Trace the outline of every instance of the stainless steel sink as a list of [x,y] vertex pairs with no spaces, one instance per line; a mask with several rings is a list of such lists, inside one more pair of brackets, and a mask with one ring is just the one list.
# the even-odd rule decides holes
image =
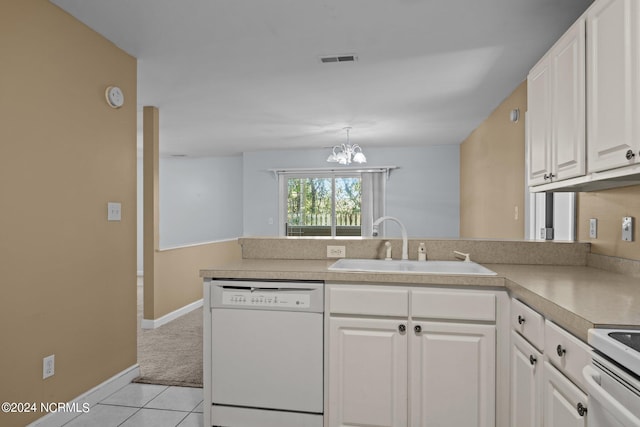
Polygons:
[[483,275],[488,276],[498,274],[474,262],[464,261],[425,261],[403,260],[358,259],[340,259],[328,268],[331,271],[373,272],[388,273],[417,274],[470,275]]

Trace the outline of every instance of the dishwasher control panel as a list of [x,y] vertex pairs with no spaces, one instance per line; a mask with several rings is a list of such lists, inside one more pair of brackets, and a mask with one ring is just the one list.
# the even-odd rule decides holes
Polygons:
[[271,292],[264,292],[260,291],[250,292],[243,292],[227,290],[222,292],[222,304],[228,306],[244,306],[289,308],[310,308],[310,295],[306,294]]

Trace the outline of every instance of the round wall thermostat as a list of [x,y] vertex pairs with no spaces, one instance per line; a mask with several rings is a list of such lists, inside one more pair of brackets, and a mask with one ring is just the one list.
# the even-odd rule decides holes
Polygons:
[[105,94],[106,100],[110,107],[115,108],[121,108],[124,103],[124,96],[122,91],[119,87],[115,86],[110,86],[106,88]]

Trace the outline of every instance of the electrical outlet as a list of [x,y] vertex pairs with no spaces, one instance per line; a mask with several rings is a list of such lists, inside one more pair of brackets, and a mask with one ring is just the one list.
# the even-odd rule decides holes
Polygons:
[[633,224],[633,217],[624,217],[622,221],[622,240],[625,241],[633,241]]
[[55,371],[55,355],[51,355],[44,358],[43,359],[43,379],[49,378],[50,377],[54,375]]
[[597,219],[595,218],[591,218],[589,222],[589,237],[593,239],[596,239],[597,237]]
[[553,228],[541,228],[540,231],[540,239],[543,240],[553,240],[554,238]]
[[327,258],[345,258],[346,256],[346,247],[344,246],[327,246]]

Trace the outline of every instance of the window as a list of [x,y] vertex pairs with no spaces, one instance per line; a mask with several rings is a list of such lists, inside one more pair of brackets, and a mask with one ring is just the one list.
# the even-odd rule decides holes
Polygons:
[[362,183],[360,176],[335,176],[333,177],[287,177],[287,204],[285,231],[287,236],[361,236],[361,204],[362,200],[361,187]]
[[[556,193],[529,193],[529,214],[526,233],[527,237],[531,240],[551,240],[572,241],[576,241],[576,193],[564,192]],[[549,229],[553,230],[547,238],[545,230]]]
[[299,171],[295,172],[279,171],[280,199],[280,234],[288,236],[371,236],[371,225],[374,219],[384,214],[384,172],[365,172],[355,171],[335,172]]

